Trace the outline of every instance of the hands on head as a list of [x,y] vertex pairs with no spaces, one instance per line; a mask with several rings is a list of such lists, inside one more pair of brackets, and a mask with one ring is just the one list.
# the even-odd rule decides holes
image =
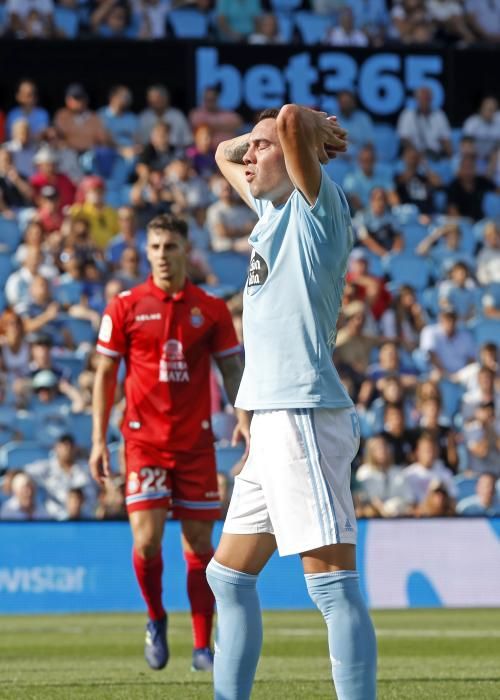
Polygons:
[[338,124],[336,116],[327,116],[328,113],[320,112],[322,119],[321,135],[323,140],[318,144],[317,148],[319,160],[323,164],[336,157],[337,153],[347,151],[347,131]]

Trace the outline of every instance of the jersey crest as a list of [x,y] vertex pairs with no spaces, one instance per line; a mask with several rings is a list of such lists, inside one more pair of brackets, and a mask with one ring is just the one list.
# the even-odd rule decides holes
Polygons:
[[267,279],[269,272],[267,263],[262,256],[257,253],[255,249],[254,249],[251,256],[248,275],[247,286],[247,293],[252,295],[262,286]]

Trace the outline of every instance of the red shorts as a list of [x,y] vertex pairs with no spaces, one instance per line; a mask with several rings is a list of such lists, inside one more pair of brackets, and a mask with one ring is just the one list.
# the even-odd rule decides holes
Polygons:
[[172,512],[173,517],[178,519],[215,520],[221,517],[221,507],[218,486],[214,450],[198,452],[168,452],[140,442],[127,440],[125,444],[126,482],[126,506],[128,512],[165,508]]

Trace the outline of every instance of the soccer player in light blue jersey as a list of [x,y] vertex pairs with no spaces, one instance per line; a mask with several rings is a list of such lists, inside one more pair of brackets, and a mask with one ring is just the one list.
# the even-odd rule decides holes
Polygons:
[[339,700],[373,700],[376,696],[376,645],[373,627],[360,591],[355,560],[356,524],[350,488],[350,467],[359,445],[359,425],[353,405],[341,382],[332,361],[336,324],[341,304],[347,261],[353,242],[350,212],[343,191],[329,179],[322,167],[336,152],[346,150],[346,132],[328,115],[291,104],[276,110],[265,110],[251,133],[220,144],[216,156],[221,172],[260,218],[248,240],[253,248],[244,296],[243,328],[245,347],[245,370],[235,405],[252,415],[249,456],[235,486],[220,544],[206,572],[216,598],[218,613],[218,637],[215,656],[214,681],[216,700],[246,700],[250,695],[262,644],[262,623],[256,585],[258,575],[277,547],[280,555],[300,554],[308,591],[326,621],[334,685]]

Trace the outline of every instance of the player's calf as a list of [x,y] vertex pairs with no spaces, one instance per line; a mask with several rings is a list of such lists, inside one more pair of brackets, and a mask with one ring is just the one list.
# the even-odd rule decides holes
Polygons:
[[328,629],[328,639],[333,678],[338,700],[376,700],[376,670],[377,656],[376,641],[373,626],[365,603],[359,588],[359,577],[356,571],[343,570],[332,572],[305,575],[308,592],[323,615]]

